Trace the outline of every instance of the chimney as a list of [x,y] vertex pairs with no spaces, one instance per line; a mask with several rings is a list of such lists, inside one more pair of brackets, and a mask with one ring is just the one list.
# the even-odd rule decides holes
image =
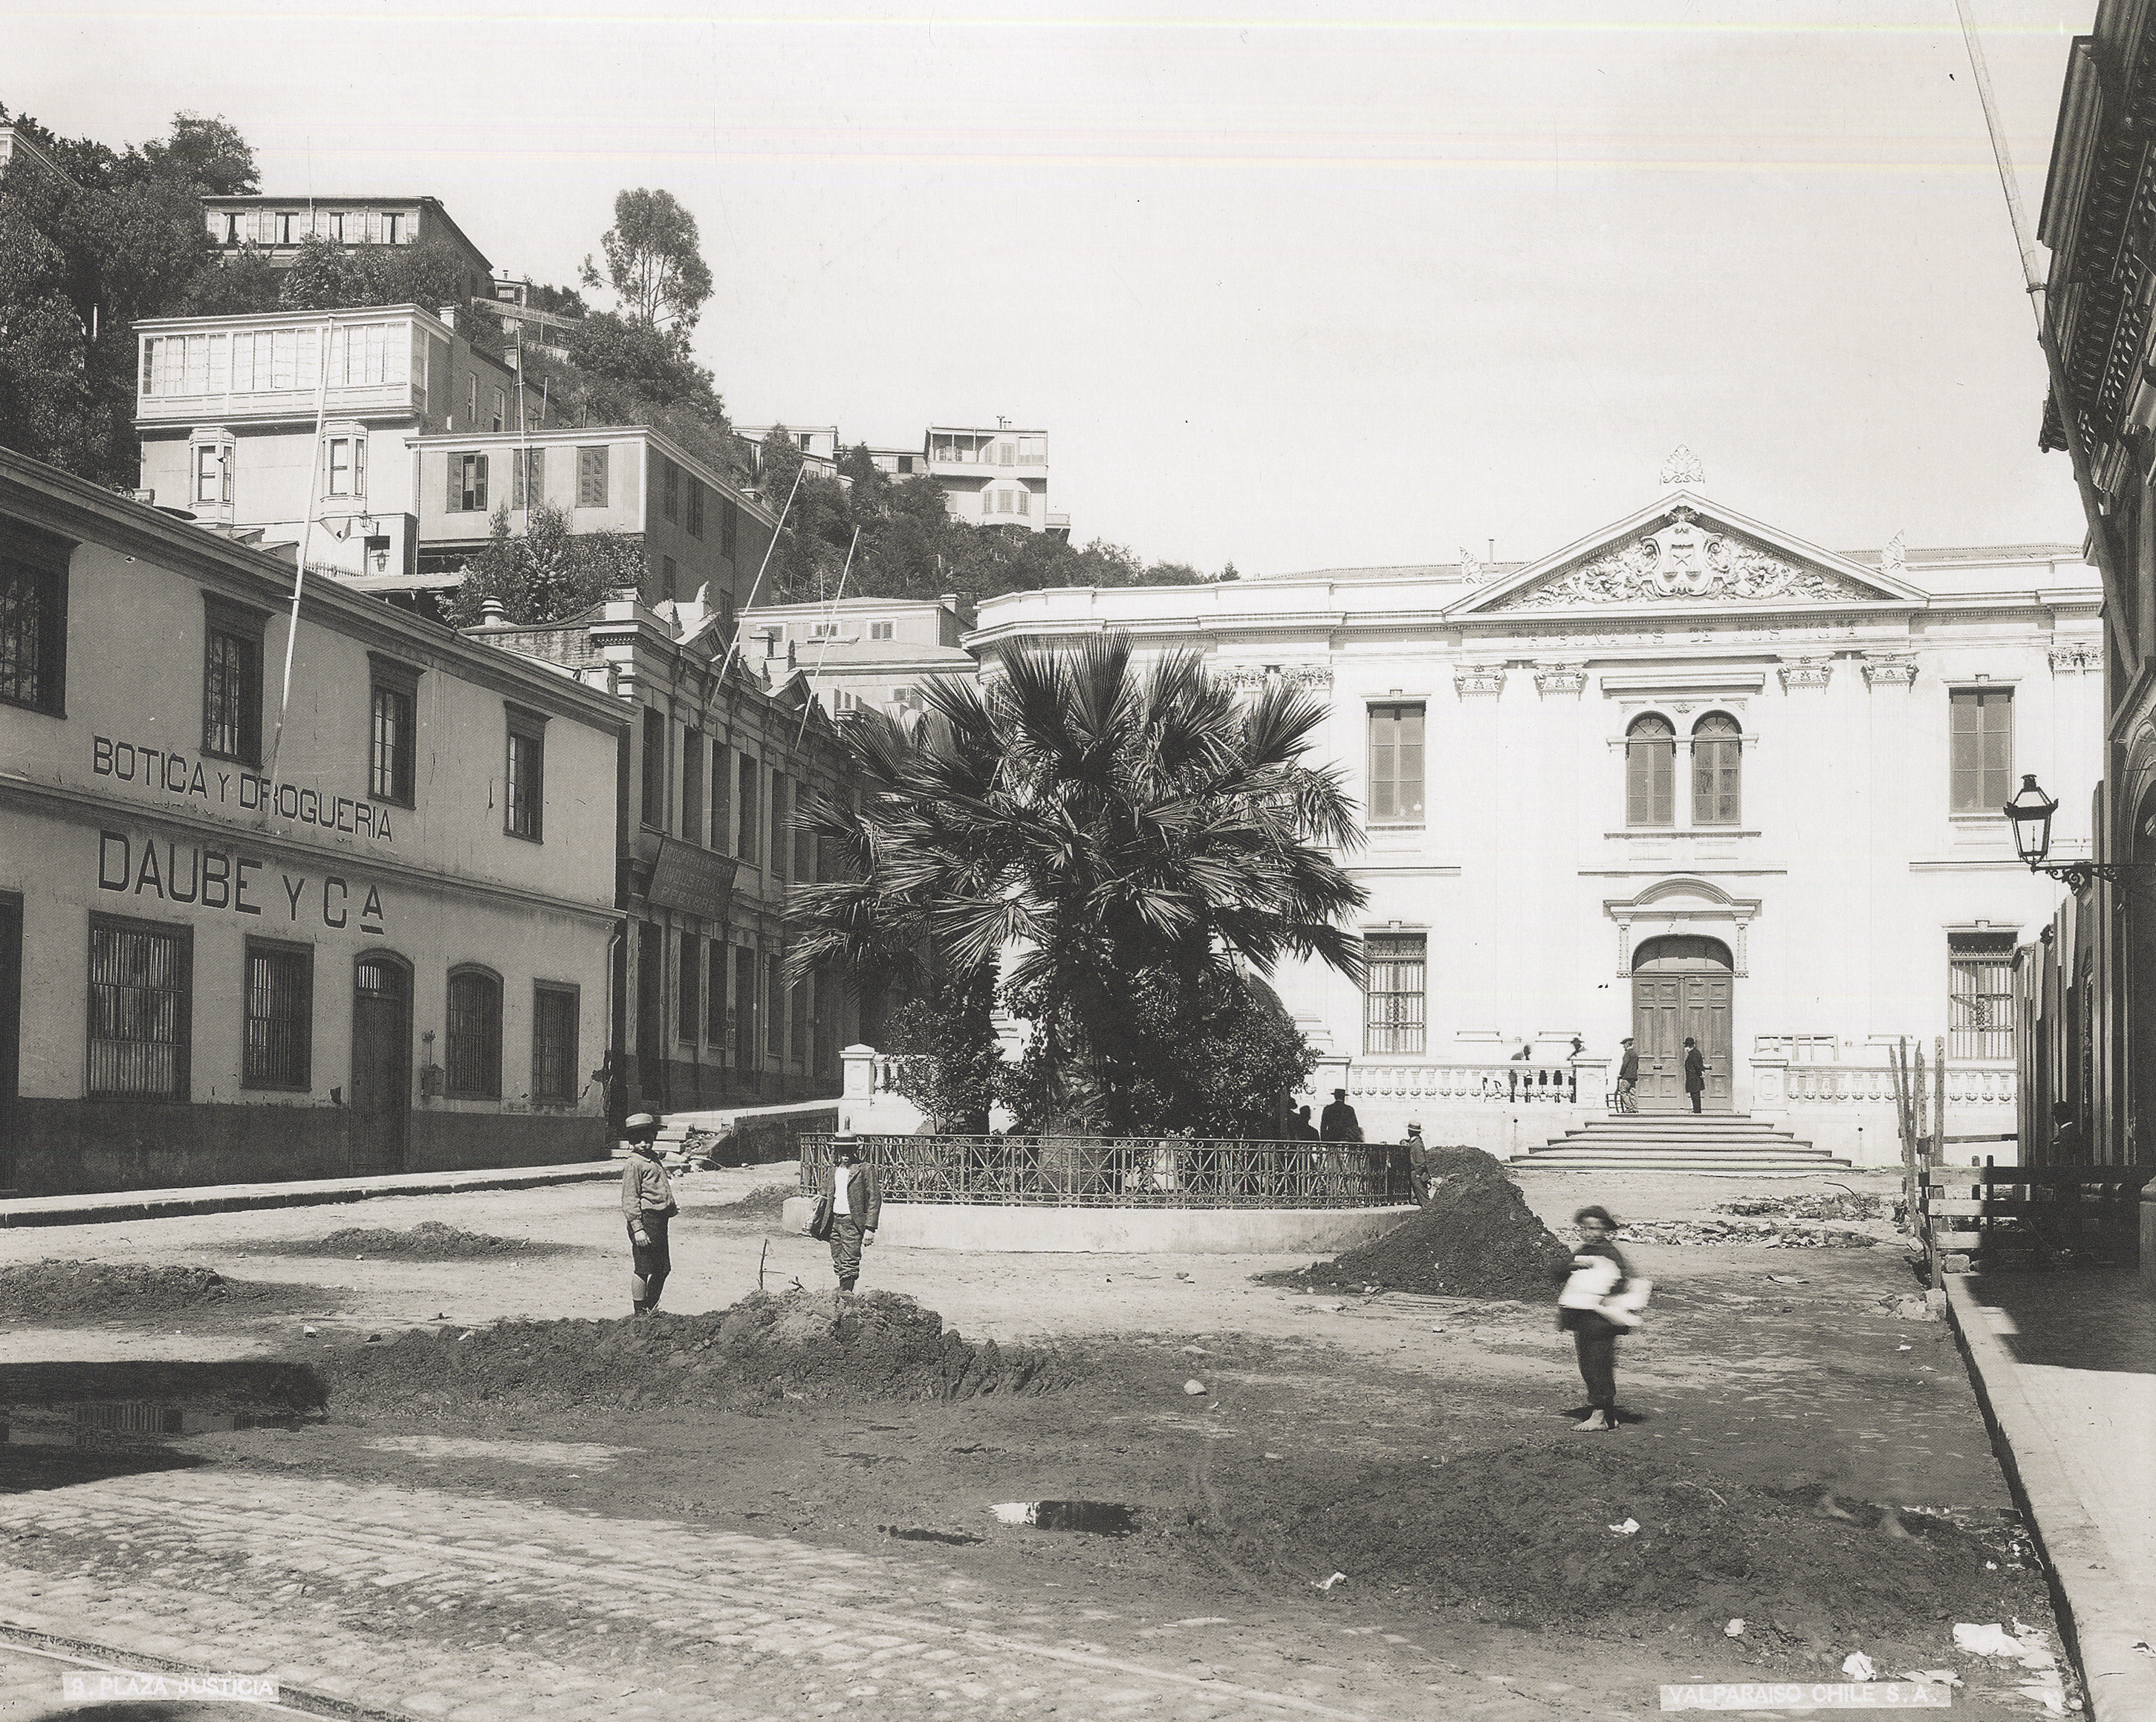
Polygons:
[[481,618],[477,628],[485,631],[506,631],[513,629],[515,626],[506,617],[504,604],[497,598],[490,597],[483,600],[481,606]]
[[946,592],[940,595],[939,602],[942,607],[951,610],[955,613],[960,611],[960,595],[955,592]]

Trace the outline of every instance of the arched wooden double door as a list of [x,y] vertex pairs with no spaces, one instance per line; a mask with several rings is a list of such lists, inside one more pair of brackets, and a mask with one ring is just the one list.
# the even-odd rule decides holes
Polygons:
[[1705,1058],[1704,1110],[1726,1112],[1731,1110],[1732,965],[1728,950],[1721,941],[1703,936],[1670,935],[1647,940],[1635,951],[1632,966],[1634,1039],[1640,1060],[1638,1103],[1642,1111],[1691,1110],[1684,1084],[1684,1039],[1695,1038]]

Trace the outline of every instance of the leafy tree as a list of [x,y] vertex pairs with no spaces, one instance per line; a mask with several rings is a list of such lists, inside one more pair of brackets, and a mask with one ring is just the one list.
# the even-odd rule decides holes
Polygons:
[[258,171],[252,149],[240,132],[221,115],[210,118],[183,110],[176,115],[169,137],[144,145],[139,152],[146,175],[184,186],[198,197],[223,197],[254,194],[258,189]]
[[588,315],[588,308],[580,294],[572,289],[535,284],[529,290],[528,301],[532,309],[570,319],[581,319]]
[[1002,1062],[993,1026],[993,976],[984,970],[969,976],[941,976],[927,996],[908,1000],[890,1013],[882,1026],[877,1045],[904,1058],[897,1083],[898,1090],[927,1114],[939,1131],[963,1135],[986,1134],[991,1105],[998,1097]]
[[[1337,773],[1301,763],[1325,708],[1299,691],[1270,688],[1244,705],[1191,654],[1173,654],[1140,672],[1121,637],[1093,639],[1075,652],[1010,653],[991,680],[935,680],[922,689],[928,710],[908,726],[870,713],[846,726],[855,798],[850,806],[811,797],[800,818],[840,865],[831,882],[799,887],[788,904],[798,971],[829,964],[871,987],[933,962],[954,978],[995,971],[1007,947],[1024,949],[1004,979],[1011,1002],[1034,1022],[1033,1048],[1014,1102],[1024,1122],[1081,1115],[1094,1128],[1121,1132],[1221,1117],[1224,1099],[1199,1079],[1209,1062],[1270,1076],[1301,1056],[1291,1043],[1249,1045],[1229,1058],[1212,1044],[1247,1008],[1245,971],[1267,972],[1286,955],[1310,956],[1359,978],[1361,947],[1338,922],[1368,896],[1319,846],[1350,847],[1358,835]],[[1170,1022],[1189,1017],[1195,1038],[1168,1093],[1150,1074]]]
[[219,315],[257,314],[282,308],[283,276],[263,251],[250,244],[225,257],[222,262],[198,276],[180,310],[187,315]]
[[711,372],[689,358],[685,343],[669,332],[646,329],[612,314],[593,313],[571,335],[567,362],[529,346],[524,355],[527,392],[540,392],[552,424],[644,424],[664,431],[690,454],[721,474],[738,475],[742,460]]
[[495,510],[487,546],[467,569],[462,584],[448,607],[448,619],[457,627],[471,627],[481,621],[485,600],[500,599],[507,620],[526,625],[562,621],[587,612],[617,587],[639,585],[647,571],[644,554],[638,540],[612,532],[574,534],[565,510],[543,504],[530,510],[525,532],[512,533],[506,505]]
[[[281,302],[285,309],[322,310],[412,303],[429,310],[465,300],[465,264],[447,242],[431,238],[413,245],[370,244],[349,246],[311,235],[300,242],[291,264],[282,273]],[[493,328],[491,319],[476,318],[473,323]]]
[[[614,205],[614,226],[602,237],[601,245],[607,264],[607,279],[632,318],[653,327],[663,321],[684,331],[693,327],[714,287],[711,271],[701,258],[696,218],[669,192],[640,188],[619,192]],[[581,269],[581,285],[595,289],[603,284],[592,259],[587,256]]]
[[625,385],[639,398],[661,405],[674,406],[696,402],[712,392],[711,373],[696,364],[689,351],[685,335],[678,330],[668,331],[608,312],[587,315],[570,335],[567,350],[572,362],[593,376]]

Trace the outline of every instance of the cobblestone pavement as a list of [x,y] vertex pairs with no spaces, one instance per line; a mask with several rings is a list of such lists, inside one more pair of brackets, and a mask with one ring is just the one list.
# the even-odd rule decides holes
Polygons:
[[[1213,1617],[1145,1626],[1110,1607],[1075,1607],[1049,1594],[1007,1596],[890,1558],[660,1521],[596,1519],[528,1503],[436,1491],[200,1471],[141,1473],[16,1494],[0,1503],[0,1622],[228,1673],[273,1673],[282,1684],[413,1717],[479,1722],[497,1718],[798,1718],[850,1712],[881,1718],[1374,1718],[1438,1715],[1492,1722],[1635,1714],[1579,1704],[1459,1666],[1402,1635],[1344,1625],[1337,1613],[1294,1622]],[[33,1678],[0,1689],[34,1703]]]

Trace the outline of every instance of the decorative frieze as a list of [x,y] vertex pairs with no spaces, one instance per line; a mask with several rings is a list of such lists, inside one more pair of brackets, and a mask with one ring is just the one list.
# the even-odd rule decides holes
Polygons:
[[1240,689],[1261,689],[1276,684],[1304,689],[1330,688],[1334,674],[1329,664],[1274,665],[1238,667],[1219,672],[1217,679],[1230,687]]
[[2102,664],[2102,648],[2099,642],[2093,640],[2056,643],[2048,650],[2049,664],[2055,674],[2066,674],[2100,671]]
[[1827,655],[1806,655],[1783,663],[1777,669],[1784,692],[1804,689],[1825,689],[1830,685],[1834,660]]
[[1553,695],[1580,695],[1584,691],[1589,677],[1584,662],[1556,662],[1536,666],[1533,674],[1537,692],[1544,697]]
[[1845,602],[1876,600],[1881,593],[1728,531],[1715,531],[1702,525],[1697,511],[1682,505],[1671,508],[1663,527],[1604,551],[1492,607],[1504,612],[1584,604],[1706,600]]
[[1912,685],[1916,679],[1917,666],[1915,656],[1905,654],[1867,654],[1861,663],[1862,673],[1868,686]]
[[1507,669],[1502,664],[1462,664],[1455,667],[1453,678],[1457,693],[1463,699],[1473,697],[1496,697],[1502,694]]

